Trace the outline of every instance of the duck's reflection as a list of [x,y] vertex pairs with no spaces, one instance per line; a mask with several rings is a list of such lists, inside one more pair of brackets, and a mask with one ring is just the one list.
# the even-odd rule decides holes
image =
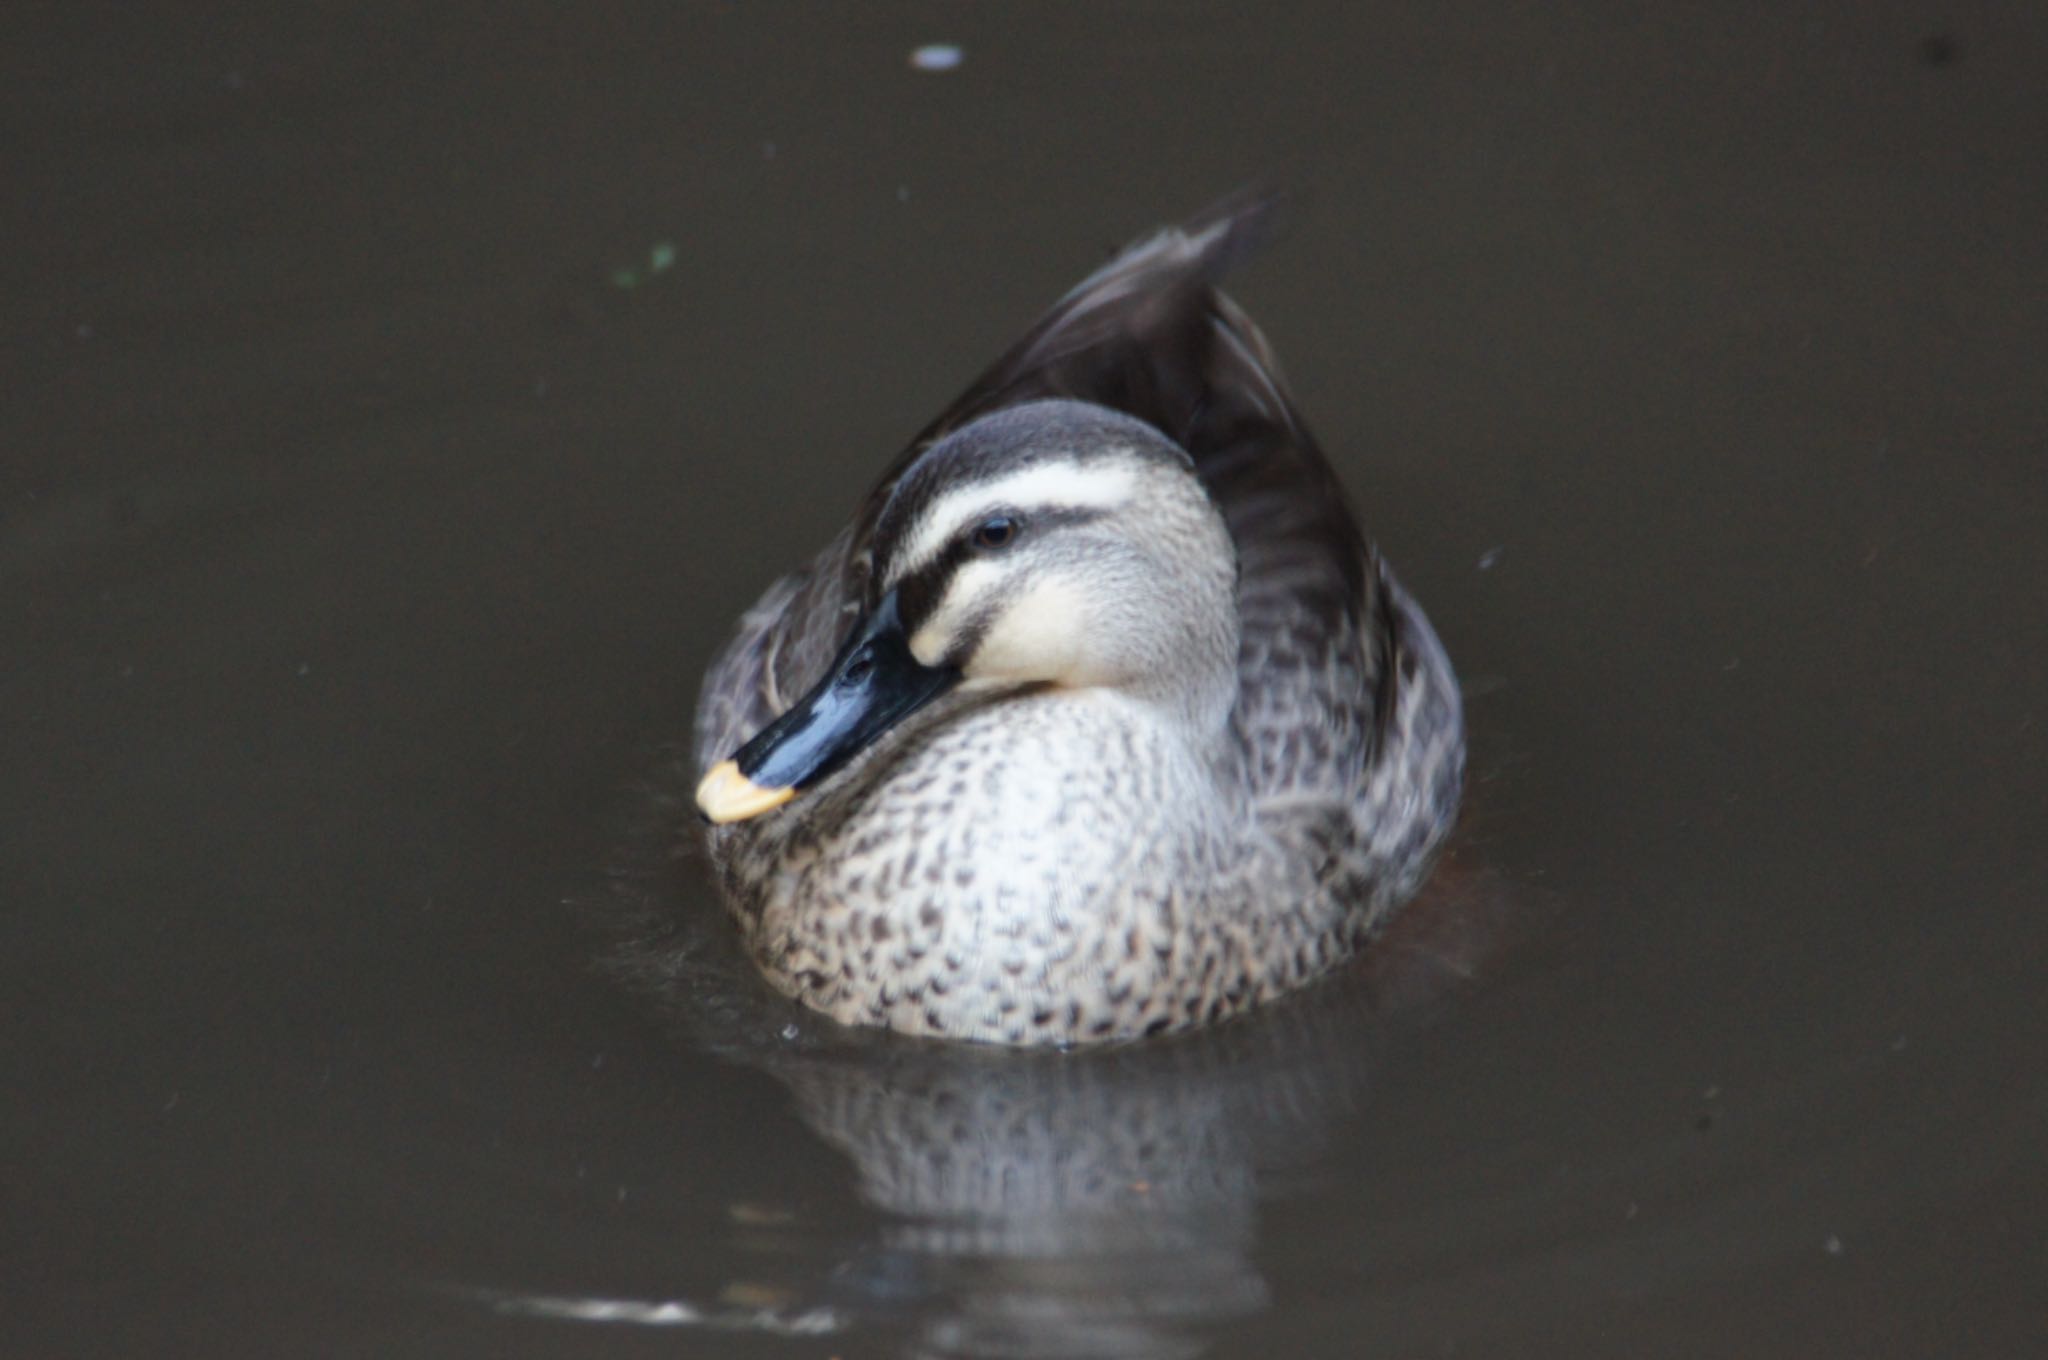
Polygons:
[[1376,1056],[1390,1034],[1427,1016],[1430,1001],[1470,971],[1482,941],[1492,937],[1489,895],[1442,886],[1415,905],[1362,969],[1241,1021],[1169,1040],[1072,1053],[997,1050],[850,1032],[808,1018],[765,993],[717,938],[666,942],[660,954],[641,951],[636,970],[690,1037],[771,1074],[788,1088],[809,1128],[852,1161],[861,1198],[881,1215],[824,1280],[802,1287],[794,1305],[827,1308],[843,1329],[902,1337],[911,1353],[941,1356],[1180,1357],[1199,1353],[1212,1326],[1262,1311],[1271,1295],[1255,1259],[1259,1207],[1276,1179],[1312,1180],[1323,1149],[1365,1098]]
[[1211,1035],[1156,1048],[1076,1055],[958,1052],[901,1044],[865,1063],[807,1057],[768,1065],[791,1089],[808,1124],[853,1161],[864,1200],[887,1215],[874,1242],[838,1280],[849,1312],[897,1311],[927,1353],[968,1356],[1160,1356],[1194,1354],[1201,1325],[1258,1312],[1269,1292],[1252,1261],[1259,1177],[1274,1144],[1312,1144],[1357,1094],[1360,1063],[1346,1060],[1324,1069],[1325,1090],[1309,1091],[1311,1064],[1266,1069],[1243,1049],[1256,1021],[1223,1044]]

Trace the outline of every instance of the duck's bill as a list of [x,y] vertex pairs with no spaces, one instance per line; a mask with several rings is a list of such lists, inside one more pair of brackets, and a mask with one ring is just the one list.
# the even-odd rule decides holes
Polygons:
[[958,681],[960,672],[951,667],[926,667],[910,652],[893,591],[856,628],[818,686],[739,749],[732,758],[711,768],[697,789],[697,803],[705,819],[720,824],[745,820],[777,808],[831,775],[888,730]]
[[797,795],[794,787],[763,787],[743,775],[736,760],[728,759],[714,766],[701,781],[696,794],[697,802],[708,820],[721,824],[748,819],[781,806]]

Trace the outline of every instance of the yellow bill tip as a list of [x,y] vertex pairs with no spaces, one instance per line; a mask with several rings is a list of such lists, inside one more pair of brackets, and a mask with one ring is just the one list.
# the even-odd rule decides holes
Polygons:
[[696,790],[696,802],[705,818],[715,824],[725,824],[749,819],[789,802],[798,793],[794,787],[761,787],[741,773],[735,761],[728,759],[717,764],[706,774]]

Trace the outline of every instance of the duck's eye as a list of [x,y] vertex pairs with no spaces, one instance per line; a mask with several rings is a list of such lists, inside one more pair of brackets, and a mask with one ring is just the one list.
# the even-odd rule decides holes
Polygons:
[[1021,526],[1015,516],[997,515],[982,521],[971,533],[970,540],[974,548],[983,551],[995,551],[1008,547],[1015,539]]

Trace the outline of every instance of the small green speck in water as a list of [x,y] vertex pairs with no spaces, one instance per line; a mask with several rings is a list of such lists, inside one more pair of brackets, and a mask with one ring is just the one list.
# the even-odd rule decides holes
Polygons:
[[677,246],[671,241],[659,241],[649,249],[646,266],[626,266],[615,269],[609,276],[613,286],[623,290],[633,289],[670,269],[678,258]]

